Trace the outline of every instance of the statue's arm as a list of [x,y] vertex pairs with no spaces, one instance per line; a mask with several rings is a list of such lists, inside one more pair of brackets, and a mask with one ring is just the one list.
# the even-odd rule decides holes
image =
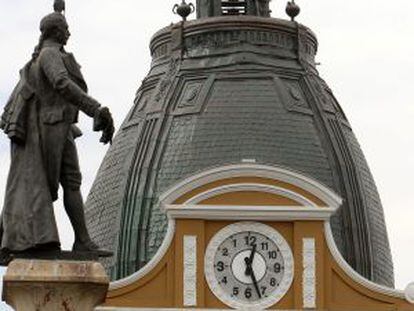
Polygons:
[[40,65],[44,73],[57,92],[70,103],[76,106],[90,117],[94,117],[94,116],[101,105],[85,92],[75,83],[70,78],[68,72],[63,62],[60,52],[53,48],[44,48],[39,56]]

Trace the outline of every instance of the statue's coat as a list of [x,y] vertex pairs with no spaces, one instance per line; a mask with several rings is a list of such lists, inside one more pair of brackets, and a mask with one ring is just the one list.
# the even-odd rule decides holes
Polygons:
[[[92,117],[100,105],[86,95],[87,87],[80,71],[80,67],[71,54],[65,52],[60,44],[46,41],[39,55],[30,65],[27,76],[27,80],[18,83],[27,83],[34,91],[34,95],[25,101],[26,124],[26,133],[25,142],[20,144],[12,141],[11,146],[11,165],[7,185],[1,224],[1,248],[13,251],[21,251],[44,245],[60,245],[53,207],[53,203],[57,198],[58,187],[61,182],[61,169],[64,149],[68,141],[73,142],[73,124],[77,122],[79,109]],[[77,152],[69,156],[69,160],[77,164]]]

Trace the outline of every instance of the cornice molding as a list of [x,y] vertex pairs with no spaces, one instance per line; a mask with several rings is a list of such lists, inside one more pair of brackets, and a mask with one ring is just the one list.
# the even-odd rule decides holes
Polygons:
[[304,175],[282,167],[242,163],[240,164],[216,167],[192,176],[176,184],[161,195],[159,200],[162,205],[172,204],[177,199],[183,195],[203,185],[219,180],[238,177],[258,177],[271,179],[281,181],[293,185],[306,191],[312,194],[324,202],[328,206],[338,208],[342,203],[342,199],[332,190],[315,180]]
[[221,205],[187,205],[168,205],[164,207],[170,219],[194,219],[217,220],[235,220],[235,215],[237,215],[237,221],[286,221],[307,220],[322,221],[329,220],[332,215],[336,212],[336,208],[325,207],[281,206],[253,206],[255,207],[249,206]]

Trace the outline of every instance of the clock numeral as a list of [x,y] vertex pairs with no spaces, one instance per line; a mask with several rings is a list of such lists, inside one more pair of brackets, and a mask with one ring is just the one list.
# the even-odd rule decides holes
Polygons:
[[263,286],[261,288],[261,294],[264,295],[266,294],[267,287]]
[[234,287],[233,290],[233,296],[238,296],[239,294],[239,288],[238,287]]
[[245,244],[249,246],[253,246],[256,245],[257,238],[254,236],[245,236]]
[[275,287],[277,283],[276,284],[276,279],[275,278],[271,278],[270,283],[271,286],[274,287]]
[[246,288],[245,292],[244,294],[247,299],[250,299],[252,296],[252,289],[250,288]]
[[222,256],[226,256],[225,257],[229,256],[229,252],[227,248],[224,248],[222,251]]
[[268,251],[269,247],[269,243],[268,242],[265,242],[261,243],[261,249],[264,251]]
[[220,283],[225,284],[227,284],[228,283],[227,278],[228,277],[223,277]]
[[237,239],[235,239],[232,241],[233,243],[234,248],[238,247],[237,246]]
[[216,268],[218,272],[223,272],[224,270],[225,265],[224,264],[221,260],[220,263],[219,261],[216,265]]
[[276,259],[277,257],[277,252],[275,251],[269,251],[268,253],[269,259]]
[[276,273],[280,273],[282,269],[282,267],[280,263],[276,263],[274,266],[274,272]]

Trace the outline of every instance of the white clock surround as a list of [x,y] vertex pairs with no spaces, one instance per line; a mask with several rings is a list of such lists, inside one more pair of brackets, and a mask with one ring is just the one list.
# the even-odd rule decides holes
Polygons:
[[[250,310],[255,309],[265,309],[274,305],[284,297],[292,285],[294,272],[294,261],[292,252],[289,245],[281,234],[273,228],[262,223],[254,222],[239,222],[227,226],[219,231],[210,241],[206,250],[204,264],[206,280],[212,292],[224,303],[230,307],[238,309]],[[279,249],[284,261],[284,275],[279,285],[269,296],[253,302],[244,302],[231,297],[223,288],[219,283],[215,274],[214,259],[217,251],[221,244],[229,237],[242,232],[255,232],[267,237],[276,244]]]

